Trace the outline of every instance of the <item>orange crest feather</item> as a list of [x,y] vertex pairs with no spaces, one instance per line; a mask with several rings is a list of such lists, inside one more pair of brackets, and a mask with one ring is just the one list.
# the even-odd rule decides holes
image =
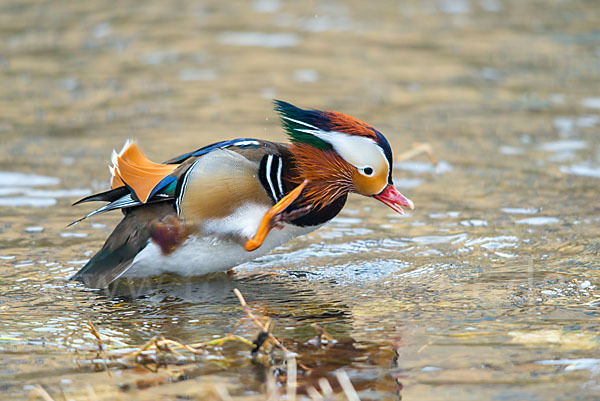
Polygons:
[[360,120],[345,114],[333,111],[326,112],[331,124],[330,130],[335,131],[342,132],[346,134],[367,137],[377,141],[377,136],[373,130],[372,126]]

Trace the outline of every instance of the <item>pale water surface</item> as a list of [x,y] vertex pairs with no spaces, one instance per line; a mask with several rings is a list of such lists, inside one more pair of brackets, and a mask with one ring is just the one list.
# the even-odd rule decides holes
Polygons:
[[[97,373],[87,359],[64,344],[65,336],[91,319],[105,334],[138,345],[159,334],[194,343],[226,334],[245,316],[231,290],[238,287],[257,311],[272,318],[275,332],[311,371],[309,382],[344,368],[363,400],[591,400],[600,398],[600,190],[600,5],[594,1],[439,0],[387,1],[113,1],[7,1],[0,5],[0,399],[27,399],[33,386],[40,384],[56,399],[90,399],[85,386],[91,383],[99,399],[203,399],[192,390],[203,383],[224,380],[235,397],[259,397],[264,391],[265,367],[251,363],[248,348],[230,349],[235,361],[201,359],[171,386],[145,385],[158,375],[139,368]],[[436,167],[424,156],[396,163],[394,175],[401,189],[417,206],[403,218],[372,199],[352,197],[343,213],[326,227],[239,268],[235,275],[189,280],[165,277],[135,293],[109,296],[66,280],[99,248],[120,217],[117,213],[90,219],[68,229],[66,225],[91,209],[87,206],[69,207],[76,198],[107,188],[109,152],[133,137],[157,162],[227,137],[254,137],[284,141],[270,99],[281,98],[302,106],[342,111],[372,123],[386,135],[397,155],[417,143],[429,143],[440,162]],[[308,341],[316,334],[310,323],[319,323],[339,341],[335,346],[320,351]],[[257,329],[246,320],[237,332],[252,339]]]

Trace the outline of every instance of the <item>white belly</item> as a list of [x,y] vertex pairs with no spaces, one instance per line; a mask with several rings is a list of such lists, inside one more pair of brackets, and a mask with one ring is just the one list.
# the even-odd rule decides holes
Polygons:
[[139,277],[154,276],[164,273],[173,273],[186,276],[196,276],[228,270],[233,267],[261,256],[278,246],[297,236],[306,234],[315,230],[319,226],[301,227],[286,224],[283,230],[274,229],[270,232],[262,246],[251,252],[244,250],[242,246],[233,241],[219,239],[215,237],[198,237],[190,236],[183,245],[169,255],[162,254],[160,247],[150,241],[146,247],[135,257],[129,269],[121,277]]

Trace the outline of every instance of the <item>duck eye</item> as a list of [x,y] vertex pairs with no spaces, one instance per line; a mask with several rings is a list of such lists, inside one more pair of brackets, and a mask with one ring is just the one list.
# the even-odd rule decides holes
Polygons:
[[363,170],[364,174],[368,176],[371,176],[373,173],[373,169],[370,167],[365,167]]

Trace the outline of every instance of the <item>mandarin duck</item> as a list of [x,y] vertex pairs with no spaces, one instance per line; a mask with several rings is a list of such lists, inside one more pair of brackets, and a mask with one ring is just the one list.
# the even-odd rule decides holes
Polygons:
[[275,101],[275,106],[291,144],[246,138],[222,141],[179,156],[160,164],[150,161],[135,143],[128,141],[119,153],[113,151],[111,171],[111,189],[79,200],[76,204],[94,201],[109,202],[72,224],[99,213],[120,209],[124,216],[100,250],[70,279],[80,281],[91,288],[103,288],[121,277],[153,276],[165,273],[193,276],[228,270],[235,266],[258,257],[293,238],[313,231],[337,215],[343,208],[349,193],[356,193],[376,199],[403,215],[402,206],[413,209],[414,203],[397,191],[392,182],[392,154],[389,143],[381,133],[366,123],[347,115],[331,111],[305,110],[283,101]]

